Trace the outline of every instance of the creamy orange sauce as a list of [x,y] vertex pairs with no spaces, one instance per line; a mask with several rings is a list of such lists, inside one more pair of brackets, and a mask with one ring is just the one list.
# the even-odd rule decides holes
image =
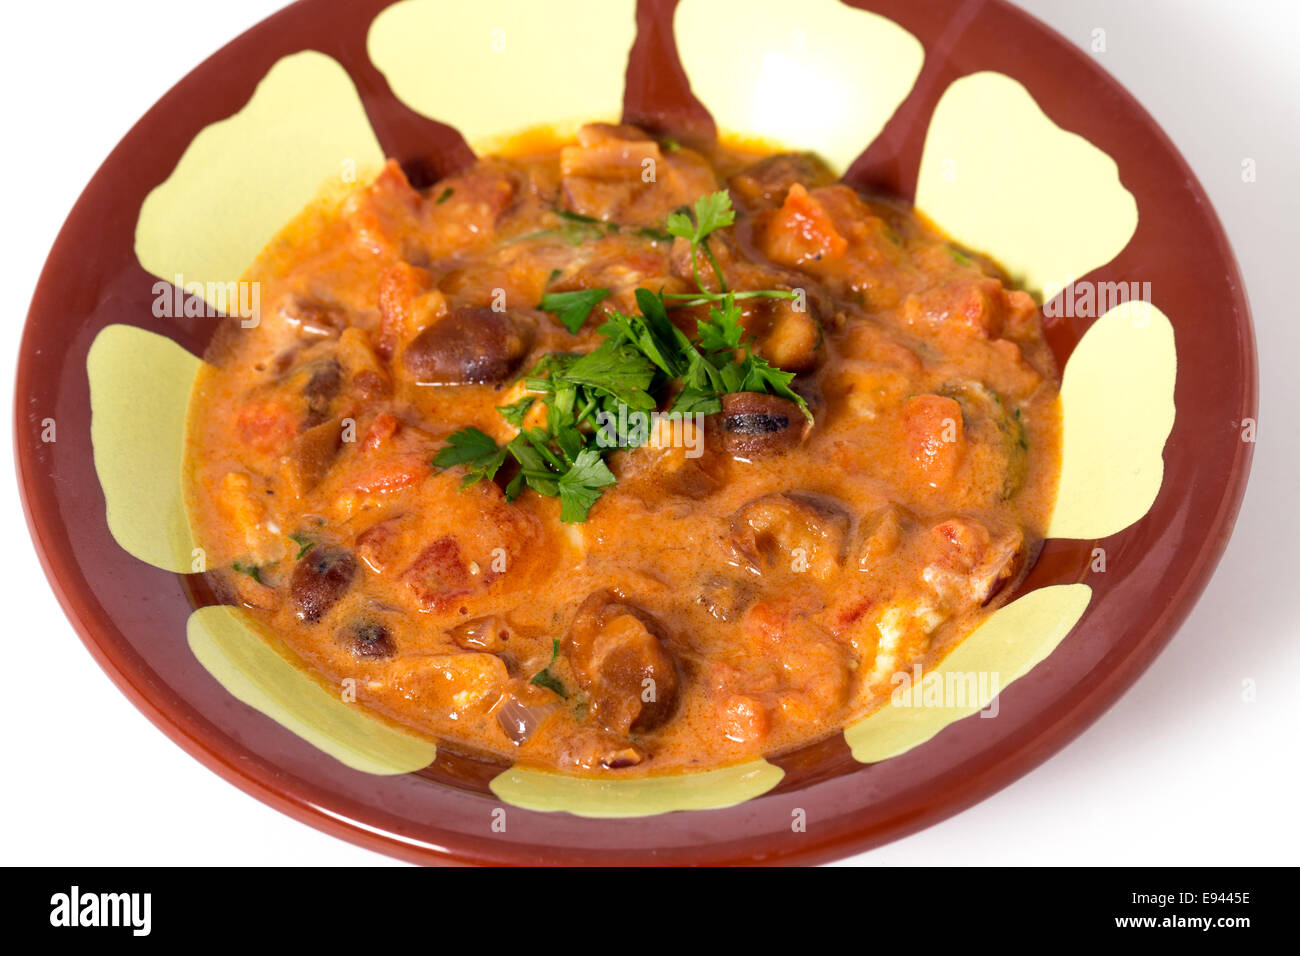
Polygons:
[[[809,156],[658,142],[630,128],[591,126],[565,146],[537,139],[419,192],[394,165],[341,201],[310,208],[269,244],[247,277],[260,283],[262,308],[256,328],[224,327],[194,390],[187,472],[191,520],[219,590],[328,684],[354,678],[358,704],[455,748],[584,774],[630,775],[709,767],[787,750],[825,736],[888,701],[895,674],[933,665],[1002,602],[1032,562],[1050,515],[1059,469],[1058,379],[1031,297],[1008,286],[994,264],[954,245],[901,203],[857,195]],[[715,189],[729,188],[737,222],[709,240],[731,290],[798,290],[804,300],[746,299],[743,321],[755,352],[792,373],[816,420],[811,426],[783,399],[730,396],[698,433],[661,434],[607,458],[616,479],[579,524],[561,522],[559,501],[529,491],[507,502],[509,470],[463,489],[464,468],[432,466],[448,435],[472,425],[504,444],[517,433],[496,409],[526,396],[525,375],[546,354],[590,352],[607,309],[636,312],[636,288],[679,295],[699,291],[687,241],[662,236],[666,215]],[[537,305],[547,291],[610,290],[575,336]],[[693,336],[704,307],[672,309],[674,324]],[[546,424],[539,400],[524,424]],[[701,256],[702,285],[718,288]]]

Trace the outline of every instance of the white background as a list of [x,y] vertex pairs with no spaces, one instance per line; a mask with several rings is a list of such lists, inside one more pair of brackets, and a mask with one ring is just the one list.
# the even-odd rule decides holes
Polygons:
[[[1244,273],[1258,336],[1262,382],[1259,438],[1252,477],[1237,529],[1218,573],[1177,638],[1129,693],[1092,728],[1039,769],[983,803],[931,829],[851,861],[868,864],[1248,864],[1300,862],[1296,805],[1300,686],[1297,469],[1300,461],[1296,283],[1300,265],[1300,116],[1300,61],[1293,49],[1300,5],[1284,0],[1093,0],[1028,0],[1022,4],[1084,49],[1098,26],[1106,31],[1107,51],[1095,57],[1149,109],[1186,156],[1222,218]],[[228,785],[178,749],[129,704],[94,663],[63,616],[40,570],[20,512],[10,455],[0,455],[0,593],[3,599],[0,787],[0,862],[11,864],[376,864],[387,860],[292,821]],[[5,430],[12,419],[12,378],[20,330],[40,268],[64,218],[98,165],[138,117],[201,59],[280,6],[277,0],[78,2],[7,4],[2,72],[4,224],[0,232],[0,266],[6,302],[0,353]],[[1243,158],[1257,160],[1258,181],[1244,185],[1239,173]],[[1258,686],[1255,703],[1242,700],[1246,679]]]

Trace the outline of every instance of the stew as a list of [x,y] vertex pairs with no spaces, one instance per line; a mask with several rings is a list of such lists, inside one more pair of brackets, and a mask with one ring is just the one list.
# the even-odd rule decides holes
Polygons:
[[888,702],[897,674],[934,666],[1007,596],[1035,558],[1056,492],[1060,437],[1058,377],[1034,301],[986,257],[957,246],[903,202],[850,189],[816,156],[723,143],[681,144],[627,126],[587,124],[570,143],[534,136],[424,190],[412,188],[396,162],[340,200],[320,200],[286,227],[249,270],[263,303],[253,328],[231,320],[217,336],[191,402],[188,471],[191,520],[220,592],[322,682],[352,681],[359,706],[465,752],[579,773],[622,775],[694,770],[785,751],[825,736]]

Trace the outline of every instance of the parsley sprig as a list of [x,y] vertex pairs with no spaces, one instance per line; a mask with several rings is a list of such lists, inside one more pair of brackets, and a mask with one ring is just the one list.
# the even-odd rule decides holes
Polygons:
[[[525,397],[497,410],[518,433],[504,445],[480,429],[468,426],[452,434],[432,462],[439,469],[464,466],[463,487],[494,478],[510,458],[518,467],[504,488],[507,500],[514,501],[526,489],[560,500],[562,522],[584,522],[594,504],[616,479],[604,459],[616,447],[628,447],[648,437],[634,429],[622,430],[627,420],[619,410],[650,412],[660,408],[663,396],[673,394],[670,414],[719,413],[723,394],[748,391],[774,393],[794,403],[813,421],[805,399],[790,387],[795,375],[774,367],[747,347],[738,299],[761,296],[794,298],[788,290],[730,290],[708,242],[709,235],[735,222],[729,194],[724,189],[697,200],[693,217],[685,210],[668,216],[667,233],[690,240],[698,292],[675,295],[636,288],[637,313],[629,314],[606,308],[607,320],[597,329],[603,340],[587,354],[550,354],[524,376]],[[545,294],[538,307],[553,314],[571,333],[578,333],[594,309],[612,293],[604,288]],[[698,321],[694,340],[669,319],[669,308],[709,303],[707,317]],[[713,294],[701,283],[697,252],[702,251],[716,274],[721,291]],[[545,425],[525,427],[525,419],[539,401],[546,411]],[[615,441],[597,442],[597,422]]]
[[[708,241],[710,235],[718,230],[734,223],[735,214],[727,190],[720,191],[698,198],[692,210],[682,209],[669,215],[666,225],[668,234],[686,239],[691,243],[691,260],[698,293],[665,293],[663,299],[675,301],[678,308],[722,301],[735,301],[752,298],[794,298],[795,293],[788,290],[748,290],[733,293],[729,291],[725,276]],[[699,253],[702,249],[717,279],[719,292],[711,292],[703,283],[699,270]]]

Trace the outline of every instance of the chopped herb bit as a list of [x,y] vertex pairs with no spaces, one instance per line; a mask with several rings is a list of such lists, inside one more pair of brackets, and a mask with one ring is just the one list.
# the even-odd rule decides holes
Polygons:
[[455,190],[451,187],[446,187],[435,201],[435,205],[440,205],[446,202],[453,195]]
[[723,302],[723,308],[710,308],[707,320],[700,321],[698,325],[700,347],[710,350],[734,350],[739,349],[744,330],[740,323],[741,312],[733,295]]
[[726,280],[716,259],[707,242],[709,235],[718,230],[734,223],[735,213],[732,207],[729,192],[724,189],[699,198],[694,205],[694,223],[688,211],[678,211],[668,215],[666,227],[669,234],[690,240],[692,264],[697,285],[702,292],[706,291],[699,275],[698,264],[698,251],[703,249],[718,280],[720,291],[727,293]]
[[447,437],[447,446],[440,450],[433,460],[433,465],[441,470],[458,465],[465,465],[468,471],[461,484],[462,489],[484,479],[491,480],[504,462],[507,450],[499,447],[492,437],[474,427],[466,427]]
[[517,428],[521,428],[523,419],[536,400],[536,396],[526,396],[517,402],[504,406],[497,406],[497,410],[508,423]]
[[531,683],[535,685],[540,686],[552,691],[561,697],[567,699],[568,696],[563,684],[555,677],[547,671],[541,671],[532,678]]
[[[591,241],[622,233],[624,228],[615,223],[554,207],[553,214],[562,220],[558,228],[534,231],[510,239],[507,243],[552,239],[560,240],[575,246]],[[650,227],[627,227],[632,234],[655,241],[670,241],[673,237],[668,232]],[[552,275],[551,282],[560,270],[555,270]]]
[[248,576],[260,584],[263,583],[261,577],[261,569],[258,565],[252,564],[242,564],[239,562],[232,562],[231,566],[234,571]]
[[587,447],[577,454],[570,469],[560,478],[558,485],[562,508],[561,521],[572,523],[583,522],[604,488],[615,483],[616,479],[596,450]]
[[558,657],[559,640],[553,637],[552,656],[546,668],[533,676],[530,683],[548,689],[567,700],[569,696],[562,682],[549,671]]
[[290,534],[291,539],[300,546],[295,560],[301,560],[314,544],[314,539],[309,538],[299,533]]
[[734,224],[735,214],[728,191],[724,189],[701,197],[694,204],[694,223],[688,211],[680,210],[669,215],[666,224],[667,231],[672,235],[688,239],[696,245],[718,229]]
[[547,293],[543,295],[538,308],[553,314],[570,333],[577,334],[595,306],[610,295],[610,289],[601,288],[567,292]]
[[665,138],[660,144],[662,150],[669,152],[675,151],[681,148],[681,144],[676,140],[672,138]]
[[634,410],[649,411],[657,407],[657,402],[647,391],[655,375],[655,369],[650,360],[630,344],[608,339],[594,350],[573,361],[563,372],[560,381],[572,384],[583,385],[603,393]]

